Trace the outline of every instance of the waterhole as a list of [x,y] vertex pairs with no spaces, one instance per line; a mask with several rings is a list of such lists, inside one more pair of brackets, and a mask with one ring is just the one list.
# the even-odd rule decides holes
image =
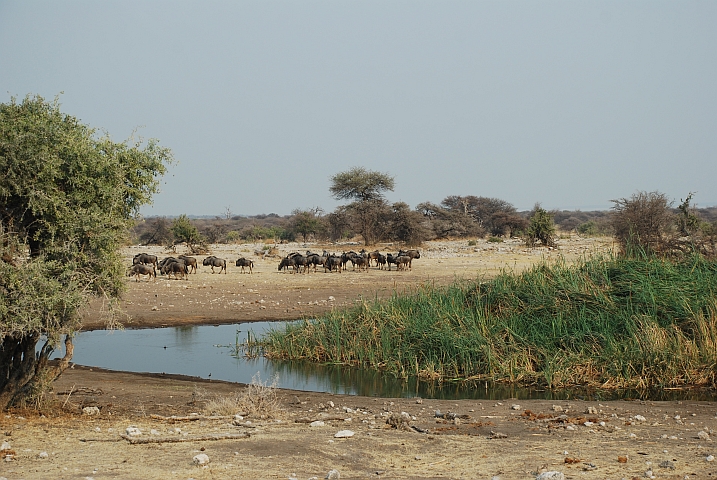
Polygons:
[[[550,399],[559,400],[581,398],[595,400],[630,398],[661,400],[716,400],[714,391],[670,390],[640,391],[589,391],[578,389],[553,390],[536,388],[521,388],[509,385],[480,382],[426,382],[411,378],[406,380],[373,370],[331,365],[318,365],[308,362],[286,362],[269,360],[263,357],[249,358],[235,354],[237,344],[244,344],[250,331],[255,338],[273,327],[280,328],[282,322],[257,322],[250,323],[210,326],[191,326],[167,328],[81,332],[76,336],[73,362],[80,365],[121,371],[175,374],[248,384],[254,380],[286,389],[391,398],[414,397],[450,399]],[[62,356],[64,352],[58,351],[55,356]]]

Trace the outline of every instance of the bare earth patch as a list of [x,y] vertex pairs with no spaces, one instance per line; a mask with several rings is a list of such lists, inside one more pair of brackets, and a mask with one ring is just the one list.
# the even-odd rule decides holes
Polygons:
[[[15,478],[193,478],[198,479],[273,478],[322,479],[334,468],[345,478],[533,478],[542,471],[561,471],[568,478],[644,478],[650,473],[658,478],[705,478],[717,475],[717,468],[709,455],[716,455],[717,404],[711,402],[561,401],[389,399],[277,390],[269,413],[243,412],[241,418],[227,414],[247,390],[245,385],[175,376],[130,374],[75,366],[58,379],[46,406],[39,411],[14,410],[0,416],[0,431],[6,444],[0,477]],[[310,316],[339,306],[415,288],[422,283],[448,284],[458,277],[491,276],[502,268],[522,269],[541,258],[563,254],[569,260],[593,251],[611,249],[609,240],[562,240],[560,251],[528,250],[516,243],[468,245],[464,242],[433,243],[424,247],[411,272],[372,271],[298,275],[277,272],[278,259],[255,259],[255,274],[242,274],[232,265],[239,256],[253,257],[254,246],[217,246],[211,254],[228,259],[229,273],[220,275],[203,266],[186,281],[159,279],[154,283],[129,280],[130,289],[122,304],[132,318],[125,326],[134,327],[288,319]],[[100,328],[97,304],[87,313],[86,328]],[[309,249],[321,252],[322,246],[281,245],[283,252]],[[200,466],[192,461],[199,454],[207,454],[210,463]],[[127,248],[128,264],[135,253],[149,249]],[[352,430],[353,437],[334,438],[341,430]],[[136,427],[142,434],[127,437],[127,427]],[[127,439],[141,439],[147,443],[133,444]]]

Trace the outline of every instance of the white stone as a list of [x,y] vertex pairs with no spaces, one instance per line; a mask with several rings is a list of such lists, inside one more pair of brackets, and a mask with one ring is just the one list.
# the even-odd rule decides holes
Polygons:
[[87,406],[89,407],[84,407],[82,410],[84,415],[99,415],[100,411],[98,407],[94,406]]
[[126,428],[126,434],[129,436],[138,436],[142,434],[142,433],[140,429],[134,426],[130,426]]
[[332,469],[332,470],[328,472],[326,476],[324,478],[327,480],[339,480],[340,478],[340,474],[338,470],[334,469]]
[[49,454],[47,452],[43,451],[38,454],[38,458],[42,459],[46,459],[49,458]]
[[200,466],[208,464],[210,461],[208,455],[202,453],[197,455],[193,457],[193,463]]
[[706,457],[706,461],[709,462],[713,462],[715,458],[713,455],[710,455]]
[[334,435],[334,438],[348,438],[354,436],[354,432],[350,430],[341,430]]
[[520,410],[521,408],[522,407],[518,404],[513,404],[511,407],[512,410]]
[[698,431],[697,437],[702,440],[710,440],[710,434],[704,431],[700,431],[699,433]]
[[562,472],[554,471],[547,471],[549,472],[544,472],[540,474],[536,477],[536,480],[564,480],[565,478],[564,474]]
[[646,418],[644,416],[640,415],[635,415],[634,419],[638,421],[645,422],[646,420]]
[[311,422],[309,426],[312,427],[321,427],[325,426],[325,422],[318,420],[316,421]]
[[0,446],[0,450],[9,450],[12,448],[10,444],[8,442],[4,441]]

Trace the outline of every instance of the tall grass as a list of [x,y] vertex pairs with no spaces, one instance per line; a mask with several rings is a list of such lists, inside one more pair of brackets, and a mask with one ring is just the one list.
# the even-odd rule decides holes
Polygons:
[[480,379],[552,386],[587,385],[606,388],[699,385],[716,386],[717,369],[717,264],[696,255],[678,262],[649,257],[634,258],[599,256],[568,265],[562,261],[539,264],[521,274],[505,271],[490,281],[458,281],[447,287],[434,287],[428,284],[384,301],[365,302],[353,308],[332,312],[322,318],[295,323],[269,333],[260,341],[268,357],[287,359],[300,359],[381,369],[402,377],[417,376],[447,380]]

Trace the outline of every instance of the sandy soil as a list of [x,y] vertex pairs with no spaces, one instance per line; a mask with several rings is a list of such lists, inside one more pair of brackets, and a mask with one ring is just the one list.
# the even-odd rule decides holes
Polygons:
[[[709,402],[559,401],[389,399],[277,390],[277,407],[270,417],[248,416],[233,423],[233,417],[193,417],[179,422],[168,417],[204,414],[207,402],[239,396],[247,386],[192,378],[112,372],[75,366],[58,379],[46,405],[39,410],[14,410],[0,416],[5,461],[0,463],[0,476],[8,479],[31,478],[179,478],[183,479],[266,478],[323,478],[334,468],[345,478],[533,478],[542,471],[561,471],[568,478],[644,478],[649,470],[656,478],[715,478],[717,467],[708,457],[716,454],[717,404]],[[228,274],[218,275],[203,267],[188,280],[129,281],[131,289],[122,304],[133,318],[125,324],[130,327],[284,319],[308,316],[364,298],[383,297],[424,282],[447,283],[458,277],[490,276],[501,268],[524,268],[543,256],[574,258],[584,253],[612,248],[608,241],[563,240],[559,253],[526,249],[517,244],[434,243],[426,246],[410,273],[377,271],[296,275],[277,272],[278,259],[257,259],[254,275],[242,274],[232,265],[238,256],[251,256],[254,245],[214,249],[212,253],[231,261]],[[131,444],[120,436],[132,425],[140,429],[148,444]],[[100,326],[97,304],[87,314],[88,329]],[[206,467],[193,464],[193,458],[203,452],[211,461]],[[209,436],[249,434],[247,438],[212,440]],[[458,419],[436,417],[436,410],[456,414]],[[341,429],[355,432],[350,438],[334,438]],[[304,245],[287,245],[281,251],[306,250]],[[97,415],[83,414],[83,407],[98,407]],[[141,250],[133,247],[126,252],[128,259]],[[324,421],[324,426],[309,426],[314,419]],[[409,416],[397,423],[402,411]],[[352,247],[332,247],[336,252]]]

